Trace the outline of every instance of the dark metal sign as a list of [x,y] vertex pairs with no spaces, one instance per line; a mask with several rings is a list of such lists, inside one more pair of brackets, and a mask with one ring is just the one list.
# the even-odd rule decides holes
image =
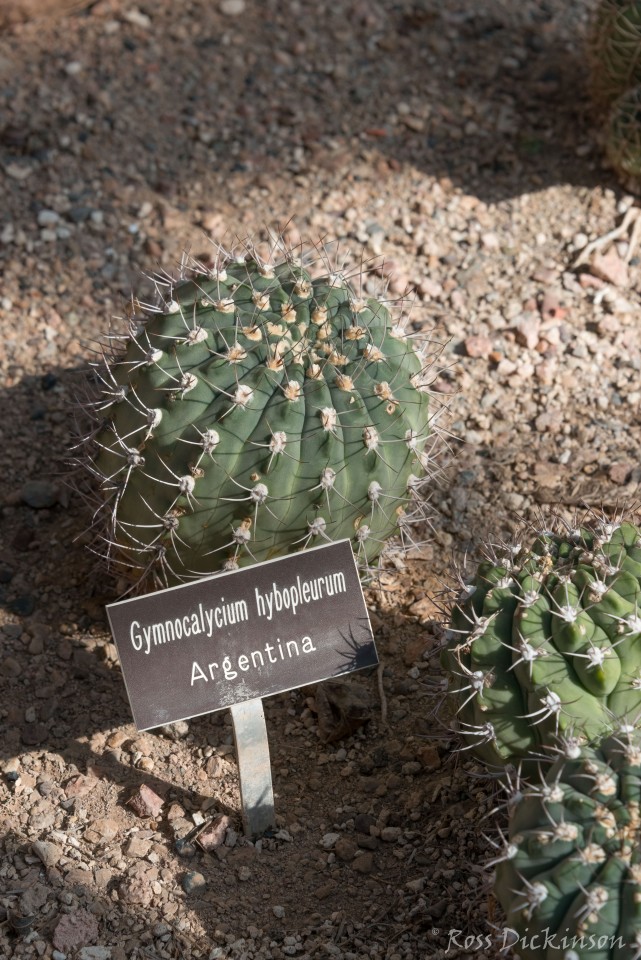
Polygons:
[[145,730],[376,665],[378,658],[350,542],[346,540],[109,605],[107,611],[121,663],[136,728]]

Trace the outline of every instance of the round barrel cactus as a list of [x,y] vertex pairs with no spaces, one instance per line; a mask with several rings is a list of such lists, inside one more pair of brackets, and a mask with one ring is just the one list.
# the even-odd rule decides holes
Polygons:
[[556,529],[541,532],[529,547],[520,542],[490,548],[472,580],[465,582],[452,610],[441,660],[449,675],[449,697],[465,747],[489,765],[515,764],[541,754],[541,747],[558,733],[572,733],[588,741],[601,737],[614,718],[629,718],[641,713],[641,532],[634,522],[601,518],[575,528],[557,522]]
[[355,285],[338,271],[316,276],[290,252],[274,263],[251,252],[236,256],[220,251],[212,268],[195,265],[181,280],[160,286],[161,302],[155,307],[138,308],[131,318],[123,350],[98,372],[103,395],[98,399],[99,420],[90,440],[90,467],[98,482],[106,530],[102,533],[112,564],[135,580],[165,586],[349,537],[364,569],[370,568],[390,538],[422,517],[420,490],[428,465],[424,448],[430,421],[426,358],[381,301],[361,294],[362,278]]
[[598,746],[580,746],[570,741],[562,745],[557,759],[537,784],[512,798],[508,837],[496,861],[494,892],[506,915],[505,943],[511,945],[522,960],[580,960],[633,960],[641,955],[641,739],[638,732],[629,726],[608,737]]
[[641,0],[601,0],[595,12],[589,38],[589,50],[591,66],[591,82],[593,97],[599,107],[607,106],[629,89],[641,83]]

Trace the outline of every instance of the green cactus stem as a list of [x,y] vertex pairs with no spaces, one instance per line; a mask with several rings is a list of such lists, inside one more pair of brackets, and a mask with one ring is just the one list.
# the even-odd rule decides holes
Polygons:
[[641,713],[641,530],[632,522],[601,517],[577,527],[557,523],[555,529],[542,531],[529,547],[520,542],[489,548],[473,579],[463,583],[451,613],[441,660],[449,676],[449,698],[457,729],[469,750],[489,765],[517,764],[541,754],[541,747],[557,734],[571,733],[588,742],[607,731],[613,718],[626,719]]
[[591,69],[591,83],[593,99],[599,108],[606,108],[615,100],[631,88],[641,84],[641,0],[601,0],[594,16],[589,38],[589,57]]
[[580,746],[573,740],[562,741],[555,761],[535,785],[519,793],[512,801],[508,834],[491,865],[496,867],[494,892],[505,913],[514,951],[524,960],[581,960],[629,960],[641,956],[641,739],[637,730],[627,724],[603,741],[600,746]]
[[137,308],[129,322],[123,350],[98,369],[101,393],[95,404],[97,423],[89,441],[89,464],[100,491],[99,522],[106,553],[114,568],[134,580],[166,586],[348,537],[363,568],[369,571],[393,535],[408,536],[412,526],[423,519],[423,488],[429,481],[426,441],[431,432],[428,388],[431,360],[383,302],[363,293],[363,277],[349,280],[339,271],[329,270],[322,250],[323,275],[289,251],[264,259],[251,247],[228,253],[219,247],[212,267],[193,263],[178,281],[158,280],[159,305]]
[[618,174],[636,181],[641,180],[641,84],[624,92],[613,104],[609,112],[605,140],[608,157],[613,167]]

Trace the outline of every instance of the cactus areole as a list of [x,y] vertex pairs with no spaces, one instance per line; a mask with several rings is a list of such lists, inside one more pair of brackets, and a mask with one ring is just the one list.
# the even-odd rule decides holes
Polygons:
[[641,530],[632,523],[601,519],[574,529],[567,527],[541,533],[529,549],[519,543],[492,548],[471,582],[465,583],[451,615],[443,657],[449,680],[457,727],[468,748],[486,763],[500,765],[542,755],[540,748],[558,733],[575,734],[583,743],[604,735],[614,719],[634,718],[641,713]]
[[140,582],[166,586],[349,537],[362,567],[370,568],[390,538],[420,516],[420,487],[426,476],[425,444],[429,421],[425,374],[426,360],[396,324],[384,303],[360,295],[338,272],[316,278],[291,254],[277,263],[265,262],[254,254],[233,258],[220,255],[215,268],[192,271],[187,279],[164,285],[161,306],[142,310],[130,320],[125,349],[99,372],[103,396],[97,405],[101,419],[92,439],[92,471],[99,481],[109,555],[117,570]]
[[559,757],[538,783],[513,799],[508,837],[495,861],[496,871],[494,891],[505,912],[510,944],[523,960],[577,960],[582,957],[603,960],[632,959],[641,956],[641,744],[638,731],[622,728],[599,746],[579,748],[567,741],[561,748]]

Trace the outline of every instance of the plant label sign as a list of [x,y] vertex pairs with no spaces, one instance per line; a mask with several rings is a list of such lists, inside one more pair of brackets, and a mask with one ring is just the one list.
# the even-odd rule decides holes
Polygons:
[[378,657],[350,541],[345,540],[106,606],[136,727],[142,731],[377,665]]

